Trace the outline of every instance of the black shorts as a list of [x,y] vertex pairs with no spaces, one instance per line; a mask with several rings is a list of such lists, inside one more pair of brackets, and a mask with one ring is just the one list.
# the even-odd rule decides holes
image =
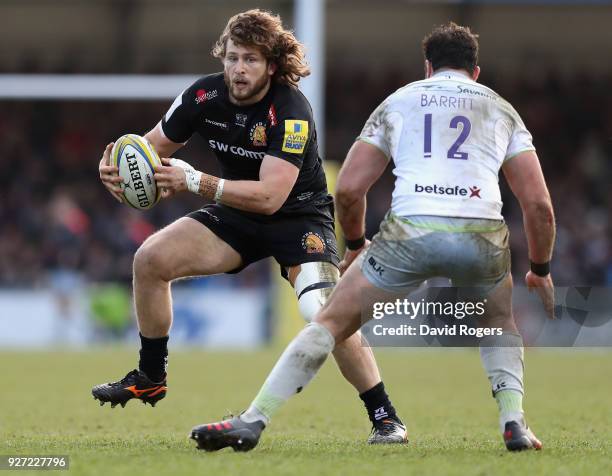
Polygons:
[[228,273],[237,273],[252,263],[271,256],[280,264],[282,275],[286,278],[286,268],[309,262],[329,262],[338,267],[339,261],[334,226],[334,217],[333,202],[328,201],[321,203],[309,205],[289,215],[271,216],[248,214],[227,206],[218,204],[208,205],[199,210],[189,213],[188,217],[195,219],[204,225],[241,255],[244,264]]

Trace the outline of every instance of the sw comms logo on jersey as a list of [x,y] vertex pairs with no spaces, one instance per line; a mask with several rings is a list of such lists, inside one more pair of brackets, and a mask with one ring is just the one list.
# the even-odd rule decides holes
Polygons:
[[230,153],[236,156],[251,159],[263,160],[265,153],[261,152],[254,151],[231,145],[212,139],[210,139],[208,143],[210,148],[214,151],[217,151],[221,153]]
[[319,234],[313,232],[309,232],[304,234],[302,238],[302,245],[304,249],[309,254],[314,253],[319,254],[325,252],[326,247],[325,243],[323,239]]
[[226,122],[222,122],[211,120],[207,118],[205,118],[204,122],[213,126],[220,128],[225,131],[229,131],[229,124]]
[[207,91],[203,89],[200,89],[196,91],[196,95],[195,102],[196,104],[200,104],[208,100],[215,98],[218,94],[217,90],[209,91]]
[[301,120],[285,120],[285,133],[282,147],[282,151],[290,153],[299,154],[303,153],[308,137],[308,122]]
[[254,124],[250,130],[249,136],[254,146],[262,147],[267,145],[267,141],[266,130],[265,126],[263,122],[258,122]]
[[423,193],[439,195],[467,197],[469,192],[469,198],[475,197],[481,199],[480,193],[481,189],[476,186],[469,187],[469,190],[465,188],[456,185],[455,187],[450,186],[430,185],[425,185],[415,184],[414,193]]

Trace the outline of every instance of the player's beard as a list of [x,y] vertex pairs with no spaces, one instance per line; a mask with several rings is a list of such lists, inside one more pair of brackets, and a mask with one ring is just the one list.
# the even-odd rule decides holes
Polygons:
[[238,89],[233,82],[228,79],[227,75],[224,75],[224,79],[230,95],[233,99],[240,102],[244,102],[256,96],[269,85],[270,77],[268,74],[264,73],[249,87],[248,86],[241,89]]

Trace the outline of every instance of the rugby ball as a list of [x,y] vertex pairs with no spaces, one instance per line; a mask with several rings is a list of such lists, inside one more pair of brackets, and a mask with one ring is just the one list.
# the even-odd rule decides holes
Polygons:
[[123,180],[121,185],[125,203],[134,208],[141,210],[151,209],[161,198],[161,190],[158,190],[154,177],[154,167],[162,165],[160,158],[148,140],[143,137],[133,134],[128,134],[119,138],[114,144],[111,154],[111,165],[117,166],[119,170],[119,175]]

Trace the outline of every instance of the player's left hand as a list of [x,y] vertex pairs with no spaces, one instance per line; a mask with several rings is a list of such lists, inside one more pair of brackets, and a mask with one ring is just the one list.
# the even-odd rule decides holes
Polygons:
[[530,270],[525,277],[525,281],[528,288],[529,292],[536,291],[539,296],[550,319],[555,319],[554,308],[554,285],[550,274],[543,277],[537,275]]
[[347,249],[342,260],[339,264],[340,275],[342,276],[347,269],[350,265],[359,255],[363,251],[370,245],[370,241],[366,240],[363,247],[356,250],[351,250]]
[[162,164],[164,165],[155,167],[155,173],[154,177],[158,187],[162,187],[162,198],[169,198],[180,192],[187,190],[186,173],[182,167],[171,165],[171,158],[161,158]]

